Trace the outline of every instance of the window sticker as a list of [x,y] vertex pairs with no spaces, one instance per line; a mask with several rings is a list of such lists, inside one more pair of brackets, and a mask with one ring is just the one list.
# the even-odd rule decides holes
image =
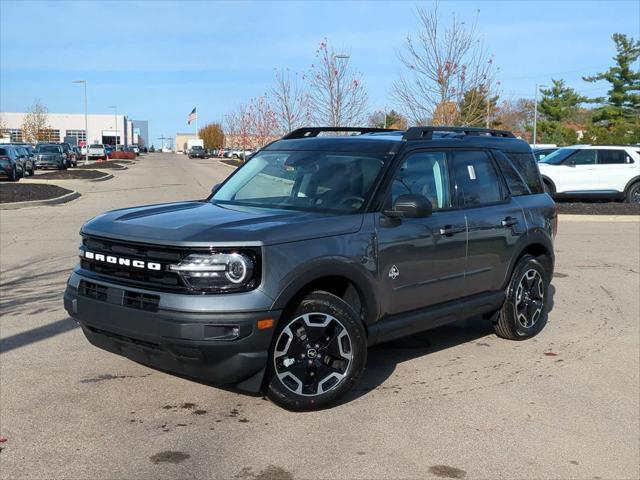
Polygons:
[[472,180],[476,180],[476,174],[473,165],[468,165],[467,167],[469,175],[469,178]]

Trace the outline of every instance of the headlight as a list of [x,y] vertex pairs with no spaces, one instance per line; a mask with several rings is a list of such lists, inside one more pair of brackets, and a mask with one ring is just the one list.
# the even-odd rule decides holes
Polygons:
[[169,265],[169,270],[178,273],[188,287],[195,290],[210,291],[245,291],[256,287],[259,281],[257,267],[258,259],[253,255],[246,253],[230,252],[228,253],[196,253],[188,255],[178,264]]

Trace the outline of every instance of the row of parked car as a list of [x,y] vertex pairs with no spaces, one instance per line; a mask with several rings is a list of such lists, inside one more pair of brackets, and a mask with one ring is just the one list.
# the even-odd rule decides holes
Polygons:
[[541,148],[533,149],[539,168],[545,190],[554,198],[588,198],[612,200],[624,200],[630,203],[640,203],[640,145],[577,145],[559,148]]
[[249,149],[232,148],[226,149],[223,148],[219,149],[205,149],[200,146],[193,146],[186,152],[189,158],[205,158],[218,157],[238,159],[245,159],[252,155],[256,151]]
[[[33,176],[36,169],[53,168],[61,170],[77,166],[78,160],[87,157],[87,147],[80,147],[65,143],[39,143],[35,145],[24,143],[11,143],[9,144],[0,144],[0,177],[5,177],[14,182],[26,176]],[[93,159],[107,159],[115,150],[114,146],[103,144],[91,144],[88,148],[88,158]],[[137,144],[127,146],[118,146],[118,151],[131,152],[137,156],[147,149],[140,149]]]

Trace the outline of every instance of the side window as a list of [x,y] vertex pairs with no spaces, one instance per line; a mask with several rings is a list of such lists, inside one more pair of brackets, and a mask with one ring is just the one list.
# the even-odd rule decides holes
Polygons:
[[392,184],[391,199],[393,204],[400,195],[411,194],[425,195],[431,202],[434,211],[452,207],[446,152],[419,152],[411,154],[406,158],[396,173]]
[[501,151],[494,151],[494,156],[497,162],[499,169],[502,173],[512,196],[526,195],[530,193],[528,186],[523,178],[509,159]]
[[544,190],[537,164],[534,157],[531,153],[525,153],[505,152],[505,154],[511,161],[525,181],[531,192],[535,194],[544,192]]
[[592,165],[596,163],[596,149],[582,149],[577,151],[577,152],[570,156],[568,160],[572,163],[576,165]]
[[478,206],[498,202],[504,200],[505,196],[502,190],[499,176],[493,165],[492,161],[486,152],[478,151],[460,151],[453,154],[453,167],[455,184],[459,200],[467,207]]
[[597,164],[624,164],[627,155],[624,150],[597,150]]

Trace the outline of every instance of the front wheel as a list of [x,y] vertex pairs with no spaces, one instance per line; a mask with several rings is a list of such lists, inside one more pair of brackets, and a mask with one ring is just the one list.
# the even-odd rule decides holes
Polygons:
[[631,203],[640,204],[640,182],[637,182],[632,185],[629,188],[626,195],[626,199],[628,203]]
[[530,255],[524,255],[518,262],[513,271],[511,279],[507,288],[505,302],[497,314],[494,321],[494,328],[497,335],[503,338],[514,340],[523,340],[534,336],[543,329],[547,321],[548,290],[549,280],[548,275],[543,266],[536,258]]
[[362,322],[352,308],[342,299],[329,293],[318,291],[305,297],[292,315],[281,319],[280,324],[275,334],[269,357],[268,376],[268,396],[275,403],[289,410],[300,411],[321,409],[334,403],[352,388],[360,376],[366,364],[367,348],[366,334]]
[[15,182],[19,181],[20,177],[17,172],[17,168],[15,165],[14,168],[13,167],[10,177],[9,175],[9,179],[11,182]]

